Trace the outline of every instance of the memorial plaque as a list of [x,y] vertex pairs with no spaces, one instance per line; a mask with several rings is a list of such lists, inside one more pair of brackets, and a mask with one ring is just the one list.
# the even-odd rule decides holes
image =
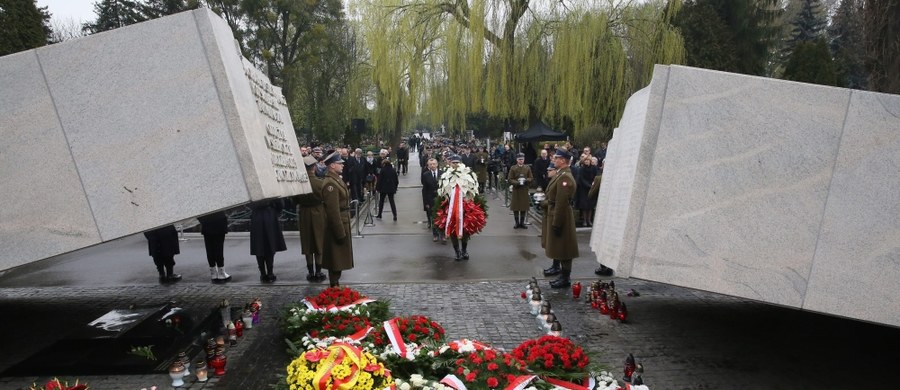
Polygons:
[[[265,76],[240,55],[226,22],[207,9],[199,9],[0,58],[0,102],[0,134],[16,134],[1,155],[2,202],[15,202],[16,214],[0,218],[0,270],[251,201],[310,192],[307,174],[299,165],[299,147],[281,90],[271,84]],[[27,179],[31,174],[42,175],[41,179]],[[20,248],[24,236],[29,244]]]

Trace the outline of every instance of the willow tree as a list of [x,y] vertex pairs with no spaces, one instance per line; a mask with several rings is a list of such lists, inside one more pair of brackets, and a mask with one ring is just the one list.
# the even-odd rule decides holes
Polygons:
[[372,117],[376,131],[389,137],[389,141],[393,146],[399,143],[406,125],[417,109],[421,94],[421,87],[424,76],[424,65],[433,51],[437,30],[425,20],[404,17],[401,13],[395,12],[398,7],[403,6],[403,2],[379,1],[375,0],[362,3],[361,22],[369,54],[370,68],[374,91],[374,101],[376,108]]
[[[393,23],[435,29],[431,46],[434,51],[424,62],[423,87],[406,96],[415,97],[417,91],[424,92],[424,108],[436,127],[446,123],[451,130],[462,131],[467,114],[485,112],[492,116],[506,119],[516,129],[539,119],[551,124],[572,123],[577,137],[599,132],[605,135],[618,119],[625,101],[632,91],[646,84],[653,63],[680,63],[683,57],[683,43],[670,22],[681,1],[674,0],[670,4],[660,1],[634,3],[507,0],[467,0],[446,1],[421,0],[397,3],[385,25]],[[390,57],[393,45],[369,48]]]

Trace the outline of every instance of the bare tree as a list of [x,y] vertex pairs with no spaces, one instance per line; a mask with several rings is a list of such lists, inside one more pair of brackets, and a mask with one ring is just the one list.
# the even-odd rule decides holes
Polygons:
[[82,22],[71,17],[53,17],[50,22],[50,24],[52,31],[48,40],[52,43],[58,43],[82,37],[86,35],[82,28]]

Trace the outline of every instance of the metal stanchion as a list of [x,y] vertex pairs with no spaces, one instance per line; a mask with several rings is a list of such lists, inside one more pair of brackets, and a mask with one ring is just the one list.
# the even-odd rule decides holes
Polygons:
[[360,203],[358,199],[356,199],[351,201],[351,205],[354,209],[354,215],[356,227],[356,233],[353,238],[364,238],[361,232],[360,219]]

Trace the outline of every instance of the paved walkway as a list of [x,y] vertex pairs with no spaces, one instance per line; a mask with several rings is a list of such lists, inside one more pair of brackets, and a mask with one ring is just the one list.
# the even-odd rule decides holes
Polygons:
[[[619,373],[625,356],[631,352],[646,368],[645,379],[652,389],[835,389],[854,385],[878,384],[880,370],[900,367],[900,357],[885,344],[900,337],[896,329],[772,306],[735,298],[632,279],[615,279],[621,291],[636,289],[642,296],[626,299],[631,318],[628,324],[617,323],[569,297],[569,291],[551,291],[539,271],[547,265],[535,229],[512,230],[512,216],[502,206],[502,200],[491,197],[488,226],[470,245],[471,261],[455,263],[451,246],[433,243],[425,227],[418,181],[418,167],[411,167],[409,176],[402,176],[397,223],[388,212],[354,241],[356,268],[346,273],[343,283],[373,297],[389,299],[395,315],[425,314],[442,323],[450,338],[477,338],[509,350],[525,339],[541,335],[519,294],[528,278],[537,276],[560,318],[564,334],[585,346],[597,360]],[[0,326],[3,339],[0,372],[64,336],[68,331],[112,309],[174,301],[192,313],[204,313],[224,298],[241,303],[260,296],[266,304],[262,323],[229,352],[228,375],[203,385],[190,384],[189,388],[264,389],[277,380],[289,358],[277,324],[281,308],[307,295],[317,294],[324,286],[305,282],[297,236],[288,236],[288,251],[276,256],[277,284],[260,285],[246,235],[230,234],[226,244],[226,266],[235,279],[226,285],[209,284],[202,239],[189,236],[176,260],[185,280],[172,286],[159,286],[142,236],[134,236],[33,264],[0,274],[0,312],[6,315]],[[169,388],[167,374],[82,376],[95,390],[114,389]],[[588,282],[596,265],[587,247],[588,232],[580,233],[582,258],[576,261],[573,276]],[[0,389],[18,389],[49,378],[0,376]]]

